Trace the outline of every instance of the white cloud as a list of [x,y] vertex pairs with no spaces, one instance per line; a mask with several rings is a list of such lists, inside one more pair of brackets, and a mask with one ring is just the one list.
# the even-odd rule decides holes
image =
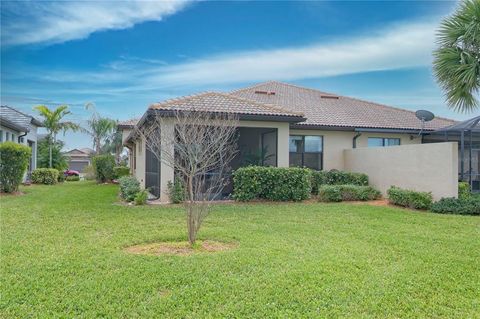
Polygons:
[[42,1],[34,2],[28,1],[14,2],[16,1],[2,3],[2,45],[17,45],[39,43],[59,43],[71,40],[85,38],[97,31],[129,28],[138,23],[149,21],[160,21],[166,16],[173,14],[183,8],[189,2],[185,0],[155,1],[138,1],[124,0],[122,1],[68,1],[46,2]]

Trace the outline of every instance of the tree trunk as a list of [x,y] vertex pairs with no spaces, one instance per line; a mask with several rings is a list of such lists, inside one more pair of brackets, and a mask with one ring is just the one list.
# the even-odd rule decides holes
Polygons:
[[52,143],[50,140],[49,147],[49,168],[52,168]]
[[188,209],[187,216],[188,238],[190,244],[192,247],[195,243],[196,239],[196,234],[194,205],[195,205],[194,200],[195,200],[193,192],[193,177],[189,176],[187,180],[188,185],[189,201],[187,211]]

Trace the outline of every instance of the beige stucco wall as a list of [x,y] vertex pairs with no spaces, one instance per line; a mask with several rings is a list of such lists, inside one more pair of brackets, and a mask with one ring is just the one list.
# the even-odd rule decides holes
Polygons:
[[370,183],[385,194],[388,188],[393,185],[404,188],[420,191],[431,191],[435,200],[445,197],[456,197],[458,192],[458,154],[456,142],[384,147],[361,148],[345,150],[345,170],[369,174]]
[[[290,135],[316,135],[323,136],[323,170],[329,170],[334,169],[343,170],[345,167],[343,150],[348,149],[352,149],[353,145],[353,138],[358,133],[351,131],[346,131],[308,130],[290,129]],[[415,136],[412,140],[409,134],[387,133],[370,133],[362,132],[360,136],[357,139],[357,147],[367,147],[369,137],[396,138],[400,138],[401,145],[417,144],[421,143],[421,139]]]
[[134,170],[134,175],[140,183],[141,187],[143,188],[145,187],[146,159],[145,144],[145,140],[143,139],[139,139],[135,141],[136,155],[136,167]]

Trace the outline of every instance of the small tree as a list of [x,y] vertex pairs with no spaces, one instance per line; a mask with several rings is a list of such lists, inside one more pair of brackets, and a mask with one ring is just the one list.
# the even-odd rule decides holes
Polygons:
[[114,131],[117,124],[115,120],[109,118],[103,117],[95,110],[95,106],[91,103],[86,105],[86,109],[92,110],[92,114],[91,118],[87,122],[87,128],[83,128],[82,131],[87,134],[90,135],[93,141],[93,147],[97,155],[101,154],[103,145],[112,134]]
[[50,144],[48,139],[43,139],[38,142],[37,155],[37,168],[48,168],[50,165],[50,152],[51,150],[52,168],[62,171],[68,168],[68,162],[66,156],[62,154],[62,150],[64,143],[58,140],[54,143]]
[[238,118],[230,114],[207,112],[198,112],[194,111],[172,111],[167,117],[157,112],[152,114],[145,124],[136,130],[137,135],[146,141],[146,146],[157,158],[161,159],[162,163],[174,169],[177,180],[181,183],[185,192],[185,198],[184,202],[187,220],[188,240],[191,245],[195,243],[197,235],[203,221],[210,211],[210,205],[213,200],[218,199],[227,183],[229,178],[230,168],[229,164],[237,152],[236,141],[236,129],[238,125]]
[[28,166],[29,159],[31,155],[31,149],[25,145],[17,144],[13,142],[0,143],[0,190],[7,193],[16,192],[20,184]]

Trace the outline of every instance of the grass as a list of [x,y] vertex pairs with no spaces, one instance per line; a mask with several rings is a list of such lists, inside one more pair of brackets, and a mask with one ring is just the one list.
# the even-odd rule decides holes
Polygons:
[[21,189],[27,194],[20,196],[5,196],[1,198],[1,282],[0,317],[5,318],[90,318],[94,317],[117,318],[197,318],[210,317],[335,318],[342,317],[397,318],[401,317],[430,318],[472,318],[480,316],[480,217],[441,215],[394,208],[347,204],[241,204],[216,206],[200,231],[200,238],[239,244],[234,250],[185,256],[153,256],[129,254],[123,248],[137,244],[160,241],[184,241],[186,227],[181,207],[170,206],[128,207],[117,204],[117,187],[113,185],[94,185],[88,181],[52,186],[32,186]]

